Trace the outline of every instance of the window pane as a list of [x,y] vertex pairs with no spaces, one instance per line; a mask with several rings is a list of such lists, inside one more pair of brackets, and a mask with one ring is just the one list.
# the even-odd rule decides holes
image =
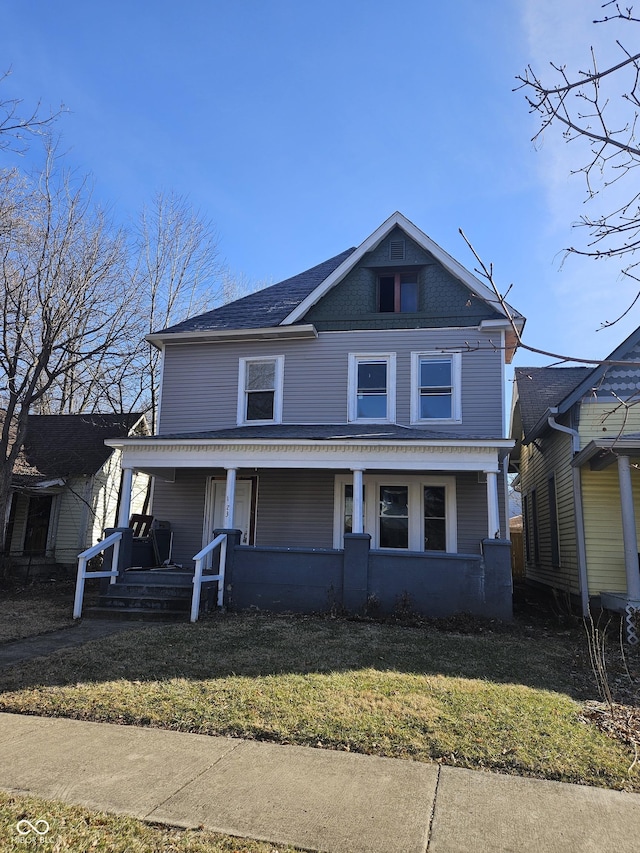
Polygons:
[[446,551],[446,529],[445,506],[445,487],[431,487],[425,486],[424,491],[424,516],[425,520],[424,537],[424,550]]
[[366,418],[385,419],[387,416],[387,398],[386,394],[376,394],[360,395],[357,396],[357,418]]
[[408,486],[386,487],[382,486],[380,489],[380,516],[408,516]]
[[246,420],[272,420],[274,416],[274,391],[252,391],[247,394],[247,407]]
[[271,361],[258,361],[254,362],[248,362],[246,366],[246,390],[263,390],[275,388],[275,362]]
[[425,518],[445,518],[445,487],[424,487],[424,506]]
[[420,398],[420,413],[419,415],[421,419],[447,419],[452,417],[451,402],[451,394],[423,394]]
[[446,523],[444,519],[425,519],[425,538],[424,549],[429,550],[446,551]]
[[400,287],[400,308],[401,312],[416,312],[418,308],[417,300],[418,292],[417,282],[413,281],[406,281],[402,280]]
[[408,548],[408,486],[381,486],[380,491],[379,516],[379,539],[380,547],[387,548]]
[[450,388],[452,384],[451,377],[451,360],[436,360],[426,359],[420,361],[420,388]]
[[394,312],[394,276],[384,276],[379,278],[379,312]]
[[386,392],[387,384],[387,364],[384,362],[358,362],[358,392],[369,391],[379,391]]
[[382,517],[380,520],[380,548],[408,548],[408,518],[396,518]]

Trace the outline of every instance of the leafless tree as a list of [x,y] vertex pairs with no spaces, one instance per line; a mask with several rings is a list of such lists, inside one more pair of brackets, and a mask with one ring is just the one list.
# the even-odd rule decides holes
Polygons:
[[73,180],[61,167],[50,150],[43,171],[30,179],[14,169],[0,173],[0,391],[3,413],[0,441],[0,525],[6,517],[12,474],[25,438],[28,414],[45,398],[71,382],[80,385],[96,363],[114,356],[123,334],[127,333],[131,294],[127,293],[125,241],[93,204],[86,182]]
[[146,398],[150,422],[155,429],[159,391],[159,352],[144,340],[145,335],[168,327],[186,318],[209,310],[224,301],[226,269],[219,255],[217,234],[211,223],[195,210],[184,196],[171,192],[156,194],[151,205],[143,209],[134,231],[134,266],[132,277],[134,289],[140,296],[140,311],[137,325],[138,345],[133,352],[125,382],[129,387],[135,384],[135,393]]
[[[623,274],[640,282],[636,252],[640,246],[640,195],[634,180],[635,170],[640,164],[639,120],[640,100],[640,53],[630,51],[619,41],[615,41],[619,59],[601,69],[593,47],[586,68],[570,74],[565,65],[551,62],[551,79],[545,79],[529,65],[517,79],[532,112],[541,122],[533,140],[538,141],[551,129],[557,129],[568,143],[583,147],[582,162],[573,172],[583,174],[586,184],[587,202],[601,199],[606,213],[582,214],[575,224],[584,228],[589,235],[584,246],[568,246],[566,252],[596,258],[607,257],[621,259]],[[615,0],[603,4],[604,16],[593,24],[606,24],[618,19],[633,26],[640,21],[633,13],[633,7],[624,8]],[[640,297],[640,291],[622,315],[626,314]],[[614,197],[612,189],[613,185],[619,185]]]
[[[22,99],[14,98],[0,98],[0,150],[10,150],[23,153],[28,146],[29,137],[36,136],[49,133],[54,122],[65,111],[65,107],[61,106],[56,110],[42,111],[42,106],[39,101],[33,108],[24,108],[24,103]],[[0,85],[5,84],[11,73],[10,69],[0,75]]]

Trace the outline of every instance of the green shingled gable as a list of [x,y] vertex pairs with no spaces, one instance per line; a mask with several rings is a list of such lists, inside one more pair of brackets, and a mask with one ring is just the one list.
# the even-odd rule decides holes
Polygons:
[[[429,253],[408,237],[400,228],[396,227],[374,250],[366,254],[351,271],[305,314],[304,321],[313,323],[319,331],[363,329],[433,328],[464,326],[477,326],[480,321],[501,316],[452,275]],[[377,309],[377,284],[379,273],[386,271],[393,272],[407,272],[416,270],[418,274],[418,311],[414,313],[379,313]],[[400,262],[390,260],[390,243],[401,239],[405,241],[405,259]]]

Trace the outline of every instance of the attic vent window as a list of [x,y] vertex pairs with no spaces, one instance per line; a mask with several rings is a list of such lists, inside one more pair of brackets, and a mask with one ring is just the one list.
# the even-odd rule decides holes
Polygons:
[[390,243],[390,252],[389,256],[391,261],[401,261],[405,259],[405,240],[391,240]]

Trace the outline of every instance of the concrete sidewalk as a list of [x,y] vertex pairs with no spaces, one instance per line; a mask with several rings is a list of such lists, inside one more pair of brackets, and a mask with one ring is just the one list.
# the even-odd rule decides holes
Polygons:
[[[334,853],[514,853],[600,853],[604,851],[635,853],[640,849],[640,795],[398,760],[259,742],[71,720],[0,714],[0,788],[184,827],[204,826],[223,833]],[[37,814],[31,820],[47,819],[47,814]]]

